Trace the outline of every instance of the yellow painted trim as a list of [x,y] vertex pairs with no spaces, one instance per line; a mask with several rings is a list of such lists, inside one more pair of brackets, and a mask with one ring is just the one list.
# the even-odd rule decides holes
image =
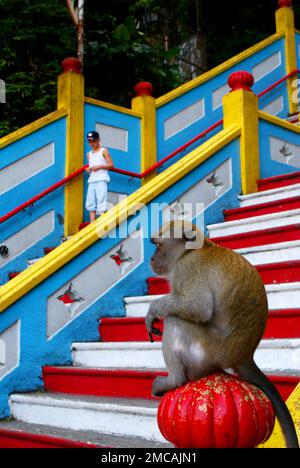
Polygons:
[[[299,442],[300,444],[300,383],[297,386],[289,397],[286,402],[288,408],[294,421],[297,434]],[[265,443],[260,445],[259,448],[284,448],[286,447],[283,435],[278,421],[276,417],[274,429],[272,434],[270,438]]]
[[262,111],[258,111],[258,117],[263,120],[265,120],[273,124],[294,132],[300,134],[300,127],[290,122],[281,119],[275,116],[269,114]]
[[[65,175],[67,176],[75,171],[84,165],[84,78],[81,74],[70,72],[61,74],[58,78],[58,108],[62,107],[69,109],[66,134],[66,148]],[[65,185],[65,200],[64,227],[65,237],[77,233],[83,217],[83,198],[84,182],[83,177],[78,177]]]
[[[156,110],[155,99],[151,96],[141,96],[133,98],[132,102],[132,107],[135,112],[139,112],[142,116],[141,131],[141,173],[153,166],[157,161],[157,149],[156,126]],[[157,174],[152,173],[142,179],[142,185],[146,184],[150,180]]]
[[[276,12],[276,29],[277,33],[285,33],[285,52],[286,70],[286,74],[290,73],[297,68],[296,42],[295,33],[295,23],[294,12],[291,7],[285,7],[279,8]],[[297,112],[297,103],[293,103],[292,97],[293,93],[296,89],[291,86],[296,77],[292,77],[287,80],[287,86],[289,105],[289,112],[293,113]]]
[[223,99],[224,128],[235,124],[241,126],[242,130],[240,150],[241,176],[242,193],[247,194],[252,193],[257,191],[257,181],[260,177],[259,145],[258,110],[258,98],[254,93],[241,89],[227,94]]
[[36,286],[97,241],[129,216],[135,214],[140,207],[141,203],[146,204],[186,175],[232,141],[240,136],[241,132],[241,128],[236,125],[223,130],[217,134],[150,181],[145,185],[113,207],[105,214],[67,241],[12,280],[0,288],[0,312],[2,312],[11,305]]
[[118,112],[130,115],[134,117],[142,118],[142,113],[137,112],[117,105],[112,104],[99,100],[98,100],[91,98],[85,97],[84,102],[88,104],[91,104],[96,106],[101,107]]
[[68,115],[68,109],[61,109],[49,114],[48,115],[37,120],[0,139],[0,150],[7,146],[31,134],[52,123]]
[[156,104],[157,108],[162,106],[186,93],[217,76],[243,60],[251,56],[275,42],[285,36],[285,33],[276,33],[268,38],[253,46],[248,49],[216,67],[209,71],[196,78],[168,93],[160,97],[156,100]]

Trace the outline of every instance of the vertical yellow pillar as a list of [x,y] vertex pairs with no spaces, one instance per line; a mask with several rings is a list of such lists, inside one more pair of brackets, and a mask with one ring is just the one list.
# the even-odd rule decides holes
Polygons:
[[[74,58],[67,58],[62,62],[63,72],[58,78],[58,109],[63,108],[68,109],[69,113],[67,119],[66,144],[66,156],[65,175],[67,176],[83,166],[84,164],[84,78],[81,69],[81,64],[79,60]],[[78,176],[67,184],[65,188],[65,236],[73,235],[77,232],[83,216],[83,176]]]
[[260,175],[259,147],[258,114],[258,97],[252,92],[251,88],[254,82],[253,76],[249,73],[245,71],[233,73],[229,78],[228,83],[232,91],[223,98],[224,129],[236,124],[241,127],[240,152],[241,177],[242,193],[247,194],[257,191],[257,181]]
[[[141,131],[141,173],[153,166],[157,161],[156,131],[156,106],[154,97],[152,95],[153,89],[151,84],[146,82],[140,82],[135,87],[136,96],[132,101],[132,110],[133,110],[142,114]],[[155,171],[147,176],[142,181],[143,185],[155,176]]]
[[[276,31],[279,33],[285,32],[285,46],[286,68],[286,75],[297,69],[296,45],[295,36],[295,25],[294,12],[292,6],[292,0],[278,0],[278,9],[276,12]],[[298,103],[296,98],[297,94],[295,91],[295,87],[292,87],[293,81],[297,79],[297,74],[287,80],[287,85],[289,104],[289,111],[291,115],[297,112]]]

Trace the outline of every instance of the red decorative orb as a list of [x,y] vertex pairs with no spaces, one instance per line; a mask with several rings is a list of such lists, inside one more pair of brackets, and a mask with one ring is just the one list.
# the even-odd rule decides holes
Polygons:
[[153,94],[153,87],[151,83],[147,82],[139,82],[139,83],[135,85],[134,90],[136,94],[137,97],[142,96],[152,96]]
[[269,438],[274,428],[275,418],[273,407],[266,395],[258,388],[234,376],[221,372],[201,379],[169,392],[165,394],[160,403],[157,419],[160,430],[164,437],[178,448],[253,448]]
[[82,64],[79,59],[73,57],[69,57],[65,59],[62,62],[63,73],[69,72],[71,71],[76,73],[81,74],[82,70]]
[[279,8],[286,7],[292,7],[292,0],[279,0],[278,2],[278,6]]
[[254,83],[254,78],[252,74],[246,71],[239,71],[231,74],[228,80],[228,83],[233,92],[234,91],[241,89],[252,91],[251,89]]

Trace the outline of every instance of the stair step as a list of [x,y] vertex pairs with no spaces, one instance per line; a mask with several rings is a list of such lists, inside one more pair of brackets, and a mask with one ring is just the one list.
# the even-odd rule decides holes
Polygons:
[[296,184],[263,191],[251,193],[252,194],[242,195],[238,196],[239,202],[241,207],[246,207],[256,205],[260,205],[274,201],[279,201],[300,196],[300,184]]
[[252,217],[210,225],[207,226],[210,238],[220,237],[253,233],[257,231],[274,229],[275,228],[287,228],[294,225],[299,225],[300,221],[300,210],[297,209],[292,210]]
[[216,237],[212,237],[211,240],[219,245],[236,250],[248,247],[254,247],[292,241],[296,241],[300,239],[300,223],[288,225],[248,232],[244,232],[236,234],[227,235]]
[[258,189],[259,191],[263,191],[275,188],[277,188],[294,184],[299,184],[300,182],[300,171],[290,173],[263,179],[257,181]]
[[[145,324],[145,320],[144,317],[137,317],[133,318],[127,317],[121,318],[100,318],[99,332],[101,341],[106,342],[123,342],[134,341],[138,342],[143,341],[148,341],[149,339]],[[157,336],[153,335],[154,341],[161,341],[161,336]],[[163,329],[163,325],[161,321],[157,326],[162,331]]]
[[164,376],[168,374],[166,371],[138,369],[134,370],[114,369],[104,369],[69,367],[47,367],[43,367],[43,374],[45,389],[49,392],[53,392],[83,395],[92,395],[96,396],[128,398],[155,399],[152,395],[151,391],[153,382],[156,376],[160,375]]
[[[100,437],[98,436],[96,443],[89,442],[89,439],[93,439],[93,437],[89,438],[87,432],[85,437],[75,431],[56,429],[51,427],[28,424],[16,421],[14,421],[7,423],[0,423],[0,448],[82,448],[104,448],[106,445],[99,445]],[[86,442],[82,440],[86,438]]]
[[78,367],[105,369],[141,369],[154,370],[161,369],[165,370],[165,364],[162,353],[161,346],[161,342],[149,343],[151,342],[121,342],[73,343],[73,364]]
[[[281,262],[277,262],[268,264],[256,265],[258,271],[263,280],[264,284],[271,284],[280,283],[295,282],[300,281],[300,260],[292,260],[294,261]],[[148,287],[148,291],[147,291],[149,295],[155,295],[166,294],[170,293],[171,288],[168,280],[161,278],[148,278],[147,281]]]
[[150,400],[98,397],[90,396],[59,394],[12,394],[9,399],[13,418],[27,423],[51,426],[75,430],[92,431],[129,437],[140,437],[148,440],[162,443],[166,442],[159,430],[157,423],[157,410],[159,401]]
[[[145,319],[142,317],[138,318],[106,319],[101,319],[99,330],[99,334],[102,342],[143,342],[149,340],[145,324]],[[300,338],[300,309],[278,309],[269,311],[267,326],[264,335],[264,339],[273,338]],[[162,340],[162,336],[152,336],[157,343]],[[163,330],[163,324],[161,321],[158,325],[161,330]]]
[[300,196],[296,196],[294,197],[271,201],[266,203],[262,203],[257,205],[252,205],[234,209],[224,210],[224,214],[225,222],[233,221],[243,219],[256,217],[273,213],[277,213],[292,210],[296,210],[300,208]]
[[[268,299],[269,309],[285,309],[287,303],[290,308],[298,308],[299,306],[300,282],[289,282],[291,283],[269,284],[265,285]],[[145,317],[152,301],[157,300],[165,295],[152,295],[148,296],[124,297],[127,318],[128,317]]]
[[291,261],[259,265],[256,267],[259,273],[263,280],[264,284],[270,284],[281,283],[296,282],[300,281],[300,260],[295,260]]
[[170,291],[170,284],[168,280],[164,278],[155,277],[151,277],[147,279],[147,292],[149,295],[162,294],[168,294]]
[[80,431],[49,426],[26,423],[13,420],[8,422],[0,423],[0,448],[164,448],[169,445],[150,441],[145,439],[139,438],[116,436],[109,434],[100,433],[95,431]]
[[300,309],[279,309],[269,311],[269,314],[266,329],[264,334],[264,338],[271,339],[300,338]]
[[[75,366],[91,368],[112,369],[133,369],[142,368],[150,370],[161,369],[166,370],[161,348],[161,343],[139,342],[119,343],[73,343],[73,362]],[[270,373],[287,372],[294,372],[300,373],[300,339],[269,339],[261,341],[258,348],[255,353],[255,361],[260,368]]]
[[244,256],[251,264],[256,265],[260,265],[274,263],[283,263],[288,262],[298,261],[300,257],[300,241],[290,241],[288,242],[280,242],[272,244],[260,245],[247,247],[234,250],[238,253]]
[[35,264],[40,260],[42,260],[40,259],[44,257],[38,257],[40,258],[36,258],[28,260],[27,259],[27,263],[28,267],[29,267]]
[[[152,392],[152,386],[154,379],[158,376],[166,376],[168,372],[156,370],[148,371],[139,369],[135,370],[111,369],[86,369],[70,367],[44,367],[43,372],[46,391],[68,394],[103,396],[130,398],[153,399]],[[284,399],[286,400],[300,381],[300,375],[296,376],[282,375],[268,375],[269,379],[275,384]]]
[[21,272],[11,272],[8,274],[9,280],[11,280],[18,276]]
[[56,249],[56,247],[47,247],[45,248],[44,249],[44,254],[46,255],[50,253]]
[[79,231],[83,229],[89,225],[91,223],[89,222],[84,222],[80,224],[79,227]]

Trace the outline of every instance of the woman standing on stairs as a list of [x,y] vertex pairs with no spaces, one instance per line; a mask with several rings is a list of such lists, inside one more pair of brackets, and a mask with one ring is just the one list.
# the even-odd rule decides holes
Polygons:
[[97,215],[100,216],[107,211],[107,199],[108,185],[110,178],[108,171],[114,167],[113,162],[108,150],[102,147],[99,133],[95,131],[90,131],[87,136],[88,141],[92,150],[87,155],[89,166],[86,170],[90,175],[88,182],[88,187],[86,203],[86,208],[90,213],[90,223],[95,220]]

